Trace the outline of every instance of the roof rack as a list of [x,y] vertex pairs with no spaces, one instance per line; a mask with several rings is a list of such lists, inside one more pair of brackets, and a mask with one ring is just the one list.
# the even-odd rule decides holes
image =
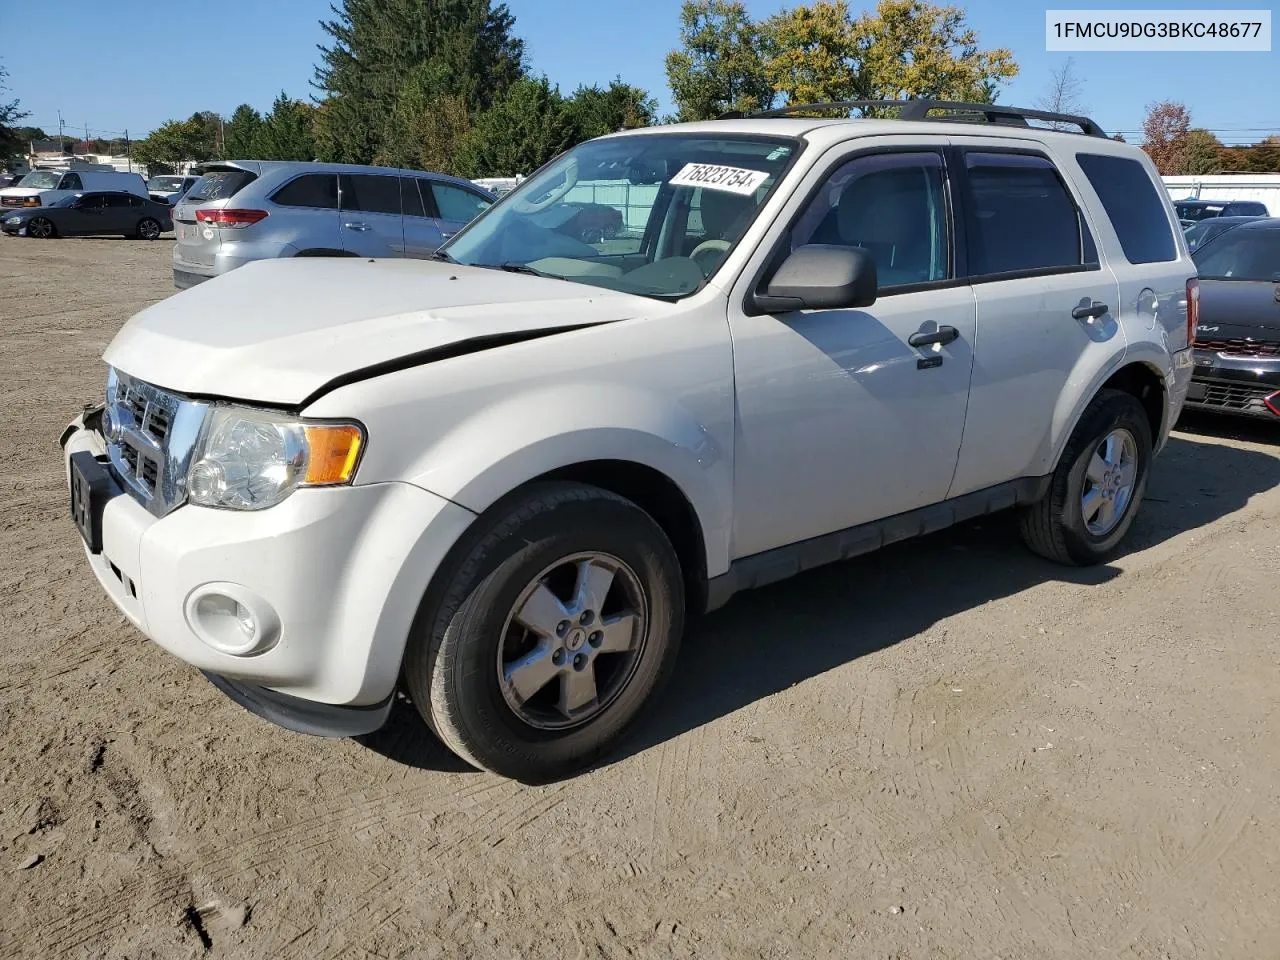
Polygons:
[[[1080,128],[1080,132],[1088,136],[1109,138],[1103,129],[1090,118],[1046,111],[985,103],[976,103],[922,99],[900,100],[857,100],[789,105],[785,107],[754,113],[731,112],[722,115],[717,119],[771,118],[836,109],[844,110],[898,108],[897,120],[979,122],[997,125],[1029,127],[1028,119],[1073,125]],[[929,116],[935,111],[949,111],[952,116]]]

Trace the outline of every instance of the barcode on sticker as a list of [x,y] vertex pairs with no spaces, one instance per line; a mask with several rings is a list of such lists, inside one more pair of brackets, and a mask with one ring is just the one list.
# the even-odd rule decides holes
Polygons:
[[688,163],[670,181],[671,185],[680,186],[701,187],[744,195],[753,194],[768,178],[769,174],[760,171],[736,167],[694,163]]

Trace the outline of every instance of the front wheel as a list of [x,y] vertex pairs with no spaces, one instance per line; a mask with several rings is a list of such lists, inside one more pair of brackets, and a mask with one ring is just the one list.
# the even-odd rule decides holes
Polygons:
[[49,239],[56,236],[56,229],[52,221],[44,217],[34,217],[27,224],[27,236],[38,239]]
[[1104,390],[1089,405],[1072,435],[1055,472],[1045,498],[1022,509],[1020,520],[1023,539],[1034,552],[1062,564],[1091,565],[1104,562],[1114,556],[1133,522],[1145,491],[1153,455],[1152,434],[1146,411],[1135,397],[1122,391]]
[[404,678],[415,705],[446,746],[475,766],[526,782],[547,782],[587,766],[617,743],[669,675],[677,652],[684,619],[683,583],[677,558],[663,530],[635,504],[599,488],[554,482],[536,485],[496,506],[468,536],[439,584],[429,592],[406,654]]
[[161,224],[153,218],[145,217],[140,220],[137,226],[136,235],[139,239],[152,241],[158,239],[162,232]]

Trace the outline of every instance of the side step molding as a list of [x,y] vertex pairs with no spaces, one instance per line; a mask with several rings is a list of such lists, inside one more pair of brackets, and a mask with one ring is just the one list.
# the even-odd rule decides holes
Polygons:
[[1022,478],[914,510],[770,550],[733,561],[728,572],[707,582],[706,613],[724,605],[736,593],[774,583],[818,567],[872,552],[892,543],[925,535],[979,517],[1037,501],[1047,494],[1052,477]]

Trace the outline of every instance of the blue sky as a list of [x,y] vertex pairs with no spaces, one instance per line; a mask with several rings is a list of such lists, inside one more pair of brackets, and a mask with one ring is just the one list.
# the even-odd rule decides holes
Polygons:
[[[317,45],[326,39],[317,22],[328,13],[328,0],[271,0],[243,5],[188,4],[169,0],[66,0],[59,4],[0,0],[0,62],[8,69],[11,91],[31,113],[28,122],[56,132],[60,109],[69,133],[113,134],[126,129],[136,138],[164,120],[207,109],[229,114],[242,101],[264,108],[282,88],[295,96],[308,96]],[[1280,130],[1280,51],[1265,53],[1087,53],[1074,55],[1088,112],[1108,131],[1137,131],[1147,102],[1166,97],[1186,102],[1196,125],[1219,131],[1224,142],[1249,142]],[[649,89],[669,109],[662,57],[677,44],[679,0],[509,0],[535,72],[545,73],[567,93],[580,83],[606,82],[619,73],[627,81]],[[1052,71],[1066,56],[1044,52],[1044,5],[1015,0],[951,0],[965,6],[983,45],[1011,47],[1022,74],[1000,94],[1001,102],[1028,106],[1045,92]],[[1094,0],[1073,6],[1123,9],[1168,7],[1173,3],[1108,3]],[[780,0],[746,0],[753,16],[764,17],[787,5]],[[29,45],[15,39],[41,38]]]

